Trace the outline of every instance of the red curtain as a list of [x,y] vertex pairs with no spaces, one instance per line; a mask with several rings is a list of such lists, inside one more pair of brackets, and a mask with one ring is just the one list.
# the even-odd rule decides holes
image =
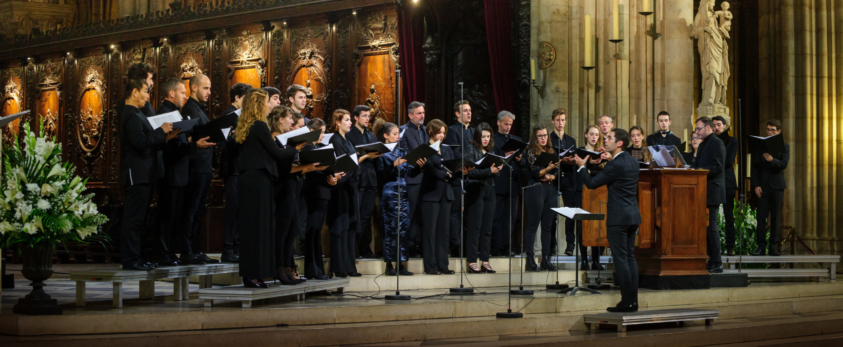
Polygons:
[[515,86],[515,76],[513,63],[512,42],[512,0],[485,0],[484,5],[486,32],[492,74],[491,74],[496,107],[499,112],[503,110],[514,112]]
[[[418,17],[414,10],[411,6],[400,6],[398,10],[399,54],[399,62],[401,66],[403,96],[402,105],[406,105],[413,101],[423,101],[424,87],[425,78],[424,69],[423,40],[424,42],[423,22],[422,18]],[[399,111],[402,116],[406,111]]]

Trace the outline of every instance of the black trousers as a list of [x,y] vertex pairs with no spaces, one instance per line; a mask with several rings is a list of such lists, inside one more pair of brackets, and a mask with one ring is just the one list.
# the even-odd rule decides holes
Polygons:
[[452,202],[447,200],[447,196],[443,191],[443,195],[439,202],[425,201],[421,202],[421,213],[424,217],[423,230],[423,248],[424,267],[425,271],[447,270],[449,265],[448,256],[449,218]]
[[325,275],[324,269],[321,232],[328,207],[328,200],[313,197],[307,199],[308,218],[306,222],[306,233],[304,243],[304,273],[307,278],[313,278],[319,275]]
[[719,205],[714,206],[708,206],[709,218],[709,224],[706,230],[707,242],[707,253],[709,257],[709,264],[714,265],[722,265],[721,256],[721,245],[719,231],[718,232],[717,216]]
[[461,194],[462,190],[460,184],[457,185],[451,185],[455,199],[450,206],[450,227],[449,236],[451,252],[455,255],[459,255],[459,250],[462,244],[462,238],[464,238],[464,228],[461,236],[461,231],[460,224],[463,220],[461,213],[463,206],[461,202]]
[[[303,256],[304,252],[304,240],[306,236],[306,231],[308,214],[306,197],[304,195],[304,190],[303,188],[305,183],[304,178],[297,180],[296,191],[296,195],[298,198],[298,207],[299,207],[297,223],[294,227],[296,237],[295,238],[294,255]],[[292,263],[295,264],[294,258]]]
[[769,245],[769,250],[775,250],[779,242],[780,232],[780,217],[782,208],[783,194],[783,190],[774,190],[767,188],[762,188],[762,194],[757,203],[757,226],[756,235],[758,247],[761,251],[768,247],[767,239],[765,240],[768,223],[767,218],[769,217],[770,234]]
[[237,232],[236,224],[237,194],[237,182],[238,176],[232,175],[225,179],[225,202],[223,218],[223,236],[222,255],[227,256],[239,254],[239,235]]
[[358,191],[360,232],[357,237],[357,246],[358,254],[363,255],[369,255],[374,253],[372,248],[370,245],[373,239],[372,220],[375,208],[375,202],[377,194],[377,190],[376,187],[360,187]]
[[473,263],[477,262],[478,256],[482,262],[489,262],[491,248],[492,226],[495,210],[495,190],[493,185],[473,185],[468,187],[466,198],[466,218],[467,222],[466,243],[467,263]]
[[[565,228],[566,247],[566,251],[573,251],[575,242],[575,232],[576,228],[574,220],[564,218]],[[576,197],[577,193],[574,187],[570,187],[568,188],[562,188],[561,194],[562,192],[563,205],[566,207],[578,207],[578,202],[580,206],[582,201],[577,201]],[[556,230],[555,226],[553,230]],[[580,195],[580,199],[581,200],[581,193]],[[557,217],[557,222],[559,219]]]
[[634,254],[635,240],[638,229],[638,225],[612,225],[607,227],[607,238],[611,249],[616,275],[615,280],[616,284],[620,287],[622,296],[621,304],[630,305],[638,302],[638,269]]
[[199,240],[199,231],[206,209],[206,203],[212,177],[212,174],[191,173],[189,176],[189,181],[184,193],[184,202],[182,217],[184,218],[183,227],[183,237],[181,237],[180,253],[183,255],[188,254],[193,254],[201,252],[201,248]]
[[121,259],[123,266],[128,266],[136,262],[141,262],[141,241],[142,233],[145,228],[146,219],[146,215],[153,189],[153,184],[136,184],[128,186],[124,186],[125,200],[123,214],[123,223],[121,227]]
[[176,213],[183,199],[184,187],[176,187],[168,185],[166,179],[160,179],[157,186],[158,196],[158,205],[156,223],[153,233],[152,241],[153,253],[152,260],[171,258],[175,259],[175,248],[172,242],[177,238],[173,235],[176,231],[175,225],[176,219]]
[[527,254],[534,254],[534,247],[537,230],[541,223],[541,251],[543,256],[551,254],[551,229],[557,214],[550,209],[557,207],[557,194],[556,187],[546,183],[542,183],[539,187],[529,188],[524,192],[527,218],[527,228],[524,235],[525,241],[525,250]]
[[422,244],[422,236],[423,232],[420,195],[421,184],[407,184],[407,196],[409,204],[409,214],[410,226],[407,235],[407,245],[409,254],[421,254]]
[[510,232],[514,227],[517,219],[518,203],[519,203],[518,192],[520,185],[518,182],[513,182],[512,188],[508,194],[500,194],[496,195],[494,219],[492,230],[491,245],[491,255],[497,255],[508,256],[510,247]]
[[727,249],[733,249],[735,245],[735,229],[734,220],[735,220],[733,211],[735,203],[735,196],[738,188],[726,188],[726,201],[723,205],[725,221],[725,240]]
[[298,222],[298,197],[295,193],[296,183],[294,179],[289,178],[276,183],[274,190],[274,196],[276,208],[274,216],[275,234],[275,266],[292,267],[293,262],[293,249],[296,236],[296,226]]

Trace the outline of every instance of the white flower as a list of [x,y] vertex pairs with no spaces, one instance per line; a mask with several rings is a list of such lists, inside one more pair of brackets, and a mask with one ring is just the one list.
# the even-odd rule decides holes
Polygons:
[[59,174],[63,172],[62,167],[59,163],[56,163],[52,168],[50,172],[49,172],[47,176],[48,178]]
[[38,230],[33,221],[29,221],[29,222],[24,223],[23,227],[23,231],[31,235],[36,234],[36,233]]
[[80,238],[84,239],[93,234],[97,232],[97,227],[92,225],[90,226],[82,227],[77,229]]
[[33,193],[37,195],[39,195],[41,190],[37,183],[30,183],[25,185],[28,191]]
[[41,196],[48,196],[56,191],[50,184],[46,184],[46,183],[42,185],[41,190]]
[[20,203],[17,205],[18,209],[18,214],[16,214],[16,218],[22,219],[20,220],[26,223],[32,210],[32,206],[28,204],[24,203]]
[[15,172],[20,179],[25,183],[28,183],[27,178],[24,172],[20,167],[16,168]]
[[43,211],[46,211],[50,209],[51,205],[48,201],[43,199],[39,199],[36,204],[36,208],[37,208]]
[[4,234],[7,232],[16,231],[16,230],[15,226],[7,221],[2,221],[4,222],[0,222],[0,235]]

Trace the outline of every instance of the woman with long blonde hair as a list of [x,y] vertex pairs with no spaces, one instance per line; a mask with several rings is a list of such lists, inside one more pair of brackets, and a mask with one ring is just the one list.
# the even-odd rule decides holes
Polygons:
[[238,120],[237,133],[235,139],[240,148],[236,164],[240,174],[237,187],[239,195],[249,199],[242,199],[237,206],[237,230],[240,230],[241,254],[239,274],[243,277],[244,287],[263,288],[269,287],[262,279],[276,277],[276,255],[275,232],[273,228],[273,217],[275,213],[273,194],[273,179],[280,177],[277,162],[292,162],[298,152],[296,146],[281,150],[274,142],[266,119],[270,109],[268,93],[260,89],[252,89],[244,95],[242,113]]

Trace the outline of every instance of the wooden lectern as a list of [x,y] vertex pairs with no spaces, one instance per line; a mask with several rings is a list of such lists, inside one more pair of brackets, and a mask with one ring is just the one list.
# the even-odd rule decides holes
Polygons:
[[[636,244],[635,256],[638,264],[640,280],[638,285],[643,288],[664,289],[701,289],[710,287],[710,274],[706,269],[707,253],[706,228],[708,224],[706,181],[707,170],[654,169],[640,171],[638,194],[639,209],[642,219]],[[599,246],[608,246],[605,221],[583,221],[583,245],[588,246],[597,246],[600,238]],[[583,189],[583,209],[595,213],[605,213],[608,189],[604,186],[595,190]]]

